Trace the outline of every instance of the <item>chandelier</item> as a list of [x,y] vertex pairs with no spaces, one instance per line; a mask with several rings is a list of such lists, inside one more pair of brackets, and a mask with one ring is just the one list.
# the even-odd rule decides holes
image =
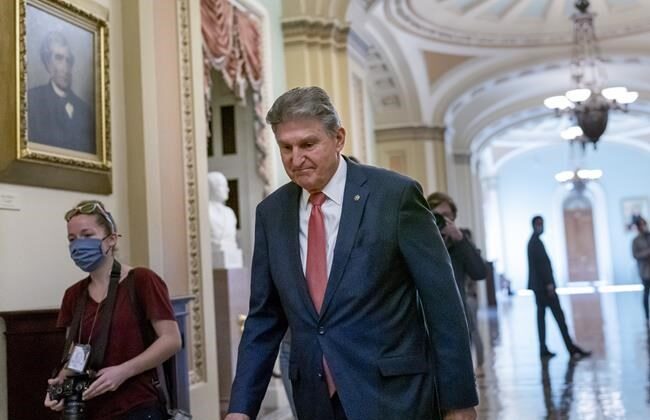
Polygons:
[[589,5],[589,0],[576,0],[575,5],[577,11],[571,17],[574,24],[574,42],[571,63],[571,77],[574,87],[563,95],[546,98],[543,104],[548,108],[554,110],[557,116],[568,114],[574,125],[563,131],[560,135],[566,140],[580,142],[584,150],[587,143],[592,143],[595,150],[598,141],[607,128],[609,110],[620,110],[627,113],[628,104],[633,103],[638,97],[638,92],[628,91],[626,87],[619,86],[603,88],[605,77],[601,56],[594,29],[594,14],[588,11]]
[[583,193],[586,188],[586,184],[590,181],[597,181],[602,177],[603,171],[599,169],[577,169],[573,171],[562,171],[555,174],[555,180],[560,183],[569,185],[576,193]]

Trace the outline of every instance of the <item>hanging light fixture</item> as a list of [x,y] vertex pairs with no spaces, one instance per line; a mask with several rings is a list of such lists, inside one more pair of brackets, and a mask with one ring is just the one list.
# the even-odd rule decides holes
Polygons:
[[580,194],[584,192],[586,188],[586,184],[590,181],[597,181],[602,177],[603,171],[599,169],[578,169],[571,171],[562,171],[555,174],[555,180],[560,183],[566,184],[575,192]]
[[588,11],[589,5],[589,0],[578,0],[574,3],[577,11],[571,17],[574,24],[574,43],[571,64],[571,78],[576,88],[567,91],[564,95],[550,97],[544,100],[544,105],[555,111],[556,115],[569,114],[572,121],[575,125],[560,133],[563,138],[572,141],[579,141],[584,148],[587,143],[592,143],[595,149],[597,143],[607,128],[609,110],[620,110],[627,113],[628,104],[633,103],[638,97],[638,92],[628,91],[626,87],[616,87],[602,88],[605,77],[601,56],[594,29],[594,14]]

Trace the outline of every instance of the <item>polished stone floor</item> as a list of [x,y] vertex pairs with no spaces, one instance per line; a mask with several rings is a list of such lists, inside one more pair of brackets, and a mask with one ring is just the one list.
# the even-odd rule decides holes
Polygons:
[[544,363],[540,361],[535,316],[535,305],[533,296],[515,296],[500,300],[497,309],[481,310],[479,324],[486,350],[485,375],[478,379],[481,401],[478,418],[491,420],[568,419],[593,420],[612,419],[650,420],[650,333],[643,318],[640,292],[596,293],[561,295],[561,301],[571,333],[579,345],[594,352],[592,357],[572,362],[564,348],[558,329],[549,310],[547,314],[547,345],[557,356]]

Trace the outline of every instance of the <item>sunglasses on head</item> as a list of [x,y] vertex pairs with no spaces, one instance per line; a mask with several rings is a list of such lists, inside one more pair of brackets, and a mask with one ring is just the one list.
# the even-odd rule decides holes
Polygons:
[[69,222],[71,218],[79,214],[94,214],[99,213],[109,224],[111,228],[111,233],[115,233],[116,229],[113,221],[110,215],[103,207],[99,202],[89,202],[71,209],[64,215],[66,222]]

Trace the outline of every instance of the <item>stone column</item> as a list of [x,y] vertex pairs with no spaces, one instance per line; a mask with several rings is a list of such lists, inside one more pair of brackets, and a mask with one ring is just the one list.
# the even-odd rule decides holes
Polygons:
[[443,127],[410,126],[397,128],[381,129],[375,131],[378,165],[396,171],[413,178],[421,183],[425,196],[435,191],[447,191],[447,177],[445,148]]
[[351,154],[353,140],[349,134],[354,132],[353,126],[362,122],[354,121],[351,117],[347,43],[349,30],[349,25],[340,23],[336,18],[301,16],[283,19],[282,25],[284,38],[286,79],[288,89],[300,86],[319,86],[327,91],[339,113],[344,127],[346,127],[349,136],[344,149],[344,154]]

